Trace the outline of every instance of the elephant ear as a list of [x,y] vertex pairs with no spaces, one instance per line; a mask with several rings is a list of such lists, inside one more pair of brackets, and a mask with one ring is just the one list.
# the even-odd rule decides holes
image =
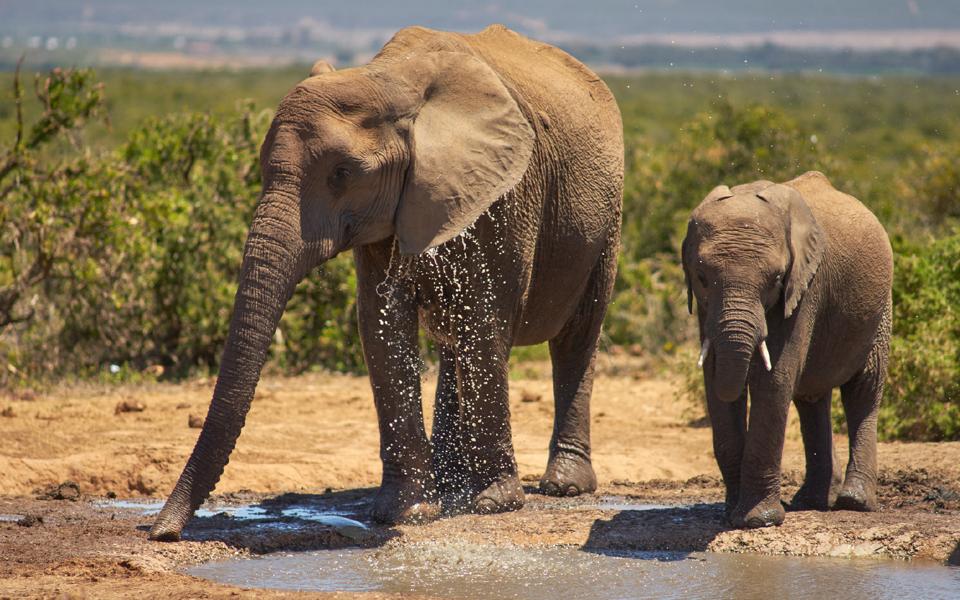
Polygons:
[[688,240],[690,236],[690,229],[692,226],[692,220],[688,225],[687,233],[681,245],[681,263],[683,268],[684,280],[686,286],[688,313],[692,315],[693,313],[693,303],[692,280],[687,265],[687,260],[689,255],[688,244]]
[[[690,251],[688,247],[692,227],[696,221],[692,217],[688,224],[687,233],[683,241],[681,248],[681,253],[685,284],[687,291],[687,302],[689,314],[693,315],[693,301],[692,280],[688,271],[687,260]],[[703,206],[709,203],[724,200],[735,195],[727,185],[718,185],[710,191],[700,205]]]
[[534,132],[516,102],[495,72],[486,64],[472,55],[460,52],[437,51],[410,54],[400,58],[396,64],[400,75],[418,96],[411,118],[410,135],[410,162],[395,218],[395,232],[402,254],[417,254],[452,239],[470,226],[496,201],[516,186],[526,171],[534,146]]
[[726,185],[718,185],[710,191],[701,204],[706,204],[711,202],[723,200],[732,197],[735,193]]
[[804,293],[808,288],[824,256],[826,242],[825,235],[803,197],[796,189],[785,185],[774,184],[761,191],[757,192],[757,196],[779,207],[785,214],[789,248],[791,253],[791,264],[784,283],[784,317],[790,318],[798,305]]

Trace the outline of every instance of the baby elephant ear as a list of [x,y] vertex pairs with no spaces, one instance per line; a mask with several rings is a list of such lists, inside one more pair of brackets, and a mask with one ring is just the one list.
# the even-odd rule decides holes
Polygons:
[[709,193],[701,204],[705,204],[711,202],[723,200],[731,197],[734,195],[730,188],[725,185],[718,185]]
[[688,270],[687,262],[689,257],[688,243],[691,233],[692,221],[688,222],[687,233],[681,245],[681,263],[683,268],[684,280],[686,286],[688,313],[692,315],[693,313],[693,301],[692,282],[690,274]]
[[796,189],[785,185],[776,184],[756,193],[758,196],[783,210],[791,255],[791,263],[784,284],[784,317],[790,318],[810,284],[823,258],[826,242],[825,235],[803,197]]
[[472,225],[492,204],[516,186],[526,171],[533,150],[534,133],[516,102],[499,77],[486,63],[467,53],[446,51],[409,54],[398,62],[397,70],[416,97],[410,132],[410,163],[395,218],[395,232],[403,254],[418,254],[429,248],[442,244]]

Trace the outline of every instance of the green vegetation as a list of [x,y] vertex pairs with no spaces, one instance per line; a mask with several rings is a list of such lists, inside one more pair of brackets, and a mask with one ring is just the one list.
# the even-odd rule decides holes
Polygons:
[[[54,71],[37,79],[32,100],[0,103],[0,238],[0,354],[7,364],[0,374],[1,385],[31,384],[53,377],[141,377],[143,372],[175,377],[215,368],[224,339],[246,227],[260,190],[256,153],[274,106],[305,69],[268,71],[154,74],[112,70],[102,74],[103,89],[89,71]],[[624,114],[627,168],[623,249],[615,299],[607,321],[605,342],[671,362],[678,353],[694,353],[695,321],[688,314],[677,252],[688,213],[714,185],[759,179],[784,180],[810,169],[823,170],[837,186],[861,198],[886,225],[896,250],[895,319],[889,382],[880,427],[885,437],[913,439],[960,439],[960,124],[960,80],[941,78],[846,79],[805,75],[740,74],[736,76],[655,73],[608,79]],[[364,368],[356,336],[353,269],[349,256],[336,259],[301,284],[289,305],[274,346],[271,368],[295,372],[314,367],[356,371]],[[518,353],[515,359],[545,356],[540,347]],[[0,77],[0,85],[13,90],[13,76]],[[695,390],[697,372],[682,371]]]

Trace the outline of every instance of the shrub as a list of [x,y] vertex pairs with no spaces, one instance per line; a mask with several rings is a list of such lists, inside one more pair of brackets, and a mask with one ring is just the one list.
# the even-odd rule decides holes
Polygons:
[[[0,350],[8,363],[0,376],[8,384],[25,379],[68,374],[92,374],[113,363],[126,373],[161,364],[168,375],[181,376],[197,368],[215,370],[225,341],[247,227],[260,192],[258,145],[272,115],[243,104],[233,117],[217,119],[205,114],[185,114],[149,119],[115,152],[96,154],[84,148],[78,133],[87,121],[101,113],[102,92],[89,71],[54,71],[37,85],[41,114],[29,128],[20,120],[15,143],[0,157],[0,251]],[[275,366],[297,372],[315,364],[351,371],[363,368],[353,308],[355,281],[349,258],[343,256],[303,282],[289,304],[277,337]],[[17,76],[14,95],[18,107],[23,101]]]
[[887,438],[922,440],[960,439],[960,285],[960,230],[955,230],[951,235],[924,245],[897,248],[894,281],[894,323],[887,383],[879,420],[880,434]]
[[717,101],[710,112],[699,114],[681,128],[675,142],[661,151],[645,147],[643,139],[628,139],[624,207],[624,248],[631,260],[638,260],[662,251],[676,255],[689,214],[714,186],[723,183],[731,186],[760,179],[776,181],[788,180],[810,169],[827,169],[828,163],[809,133],[802,131],[794,121],[778,110],[759,105],[738,108],[725,101]]

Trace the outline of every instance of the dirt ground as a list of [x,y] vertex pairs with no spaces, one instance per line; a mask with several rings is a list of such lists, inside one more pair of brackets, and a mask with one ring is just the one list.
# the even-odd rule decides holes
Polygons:
[[[171,489],[200,430],[189,425],[204,417],[214,381],[200,380],[187,383],[113,387],[84,386],[0,398],[0,597],[63,597],[213,598],[242,596],[285,597],[290,593],[241,590],[180,574],[185,565],[228,556],[274,550],[331,547],[358,543],[322,526],[273,537],[220,525],[215,519],[196,519],[185,542],[166,545],[145,540],[150,516],[100,505],[104,497],[161,499]],[[362,544],[400,543],[447,539],[525,546],[561,545],[617,549],[748,552],[800,555],[871,556],[958,563],[960,553],[960,443],[881,445],[881,512],[788,513],[784,526],[757,531],[728,530],[722,522],[721,487],[712,453],[709,427],[696,426],[697,409],[676,396],[676,380],[649,375],[626,361],[605,356],[594,388],[593,417],[594,461],[601,487],[596,496],[579,499],[547,499],[530,492],[525,509],[505,515],[449,517],[428,525],[377,529]],[[351,502],[361,507],[379,481],[378,438],[371,394],[366,378],[331,374],[314,374],[293,378],[267,377],[261,383],[244,432],[216,491],[222,502]],[[527,368],[510,382],[514,441],[521,478],[534,487],[545,464],[553,414],[551,384],[545,368]],[[784,459],[785,497],[797,489],[804,464],[796,418],[791,423]],[[630,502],[696,505],[641,512],[597,504],[606,495]],[[426,374],[424,396],[432,398],[434,379]],[[845,456],[847,440],[837,435],[838,452]],[[322,597],[385,597],[377,594],[327,595]]]

